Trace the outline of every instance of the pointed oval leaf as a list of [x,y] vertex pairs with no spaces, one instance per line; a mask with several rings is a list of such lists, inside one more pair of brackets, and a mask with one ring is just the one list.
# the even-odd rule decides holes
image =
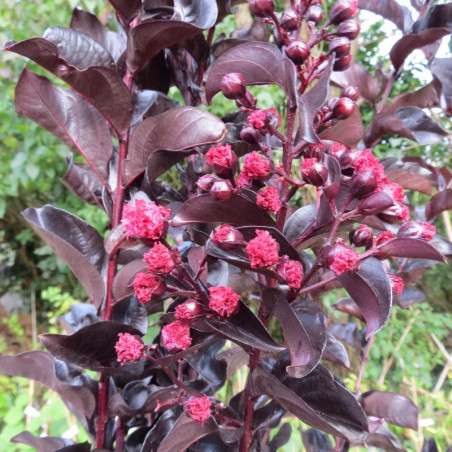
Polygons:
[[24,431],[10,439],[10,442],[14,443],[18,443],[25,444],[32,447],[36,449],[37,452],[53,452],[62,448],[68,445],[72,445],[72,441],[63,438],[51,437],[37,437],[33,435],[28,431]]
[[359,0],[358,5],[360,9],[365,9],[380,15],[386,19],[392,21],[402,32],[408,32],[411,28],[413,24],[413,18],[410,9],[400,4],[395,0]]
[[206,0],[174,0],[174,11],[177,18],[183,21],[199,27],[201,29],[208,29],[214,26],[216,22],[218,14],[218,7],[216,1]]
[[374,390],[366,393],[362,395],[362,406],[367,415],[372,416],[376,416],[384,419],[389,423],[397,425],[401,427],[409,428],[414,430],[418,430],[418,418],[419,408],[406,396],[402,394]]
[[307,452],[331,452],[334,450],[329,437],[325,434],[316,429],[311,428],[306,431],[301,431],[302,438],[303,444]]
[[452,189],[446,189],[446,190],[436,193],[428,202],[426,206],[426,210],[425,212],[427,221],[435,218],[439,214],[444,211],[448,210],[452,210]]
[[125,298],[134,294],[133,284],[136,274],[140,272],[144,272],[148,266],[141,257],[132,261],[123,266],[117,273],[114,278],[112,290],[114,300],[119,301],[125,299]]
[[341,275],[336,275],[339,281],[360,308],[363,315],[366,321],[367,329],[367,337],[371,336],[381,329],[386,322],[388,318],[392,304],[392,292],[390,280],[380,261],[372,257],[362,261],[358,271],[345,273]]
[[425,14],[421,14],[419,18],[413,26],[413,33],[419,33],[427,29],[443,27],[450,29],[452,29],[452,22],[451,18],[452,12],[452,4],[450,3],[439,5],[431,5],[427,10]]
[[142,0],[109,0],[109,2],[114,8],[119,17],[127,24],[138,12],[142,5]]
[[76,150],[82,155],[101,180],[106,180],[108,163],[112,150],[112,144],[107,124],[94,108],[75,92],[63,89],[54,85],[46,78],[24,69],[22,72],[15,90],[15,105],[17,113],[21,114],[31,119],[60,139],[63,143]]
[[352,115],[346,119],[338,122],[320,133],[320,138],[323,140],[330,140],[339,142],[351,148],[356,147],[363,138],[364,134],[364,129],[360,111],[357,107]]
[[387,452],[408,452],[403,447],[400,441],[394,433],[389,429],[384,422],[383,425],[375,432],[369,434],[366,440],[366,444],[379,448]]
[[326,346],[323,352],[322,358],[329,361],[340,365],[350,370],[350,362],[347,350],[343,344],[334,337],[331,333],[327,332],[326,335]]
[[434,58],[430,65],[430,69],[433,75],[438,78],[441,83],[442,93],[442,99],[445,105],[442,105],[442,108],[450,115],[452,111],[452,85],[450,82],[452,75],[452,58]]
[[423,240],[411,238],[396,238],[389,241],[382,245],[380,251],[384,256],[393,257],[402,257],[411,258],[428,259],[445,262],[445,258],[431,245]]
[[365,130],[363,139],[366,147],[373,147],[379,142],[382,137],[388,134],[394,134],[402,136],[411,140],[416,141],[415,137],[411,131],[405,127],[402,120],[393,114],[381,113],[376,113],[373,117],[370,123]]
[[105,286],[102,274],[106,261],[106,257],[103,245],[103,240],[95,229],[74,215],[49,205],[39,208],[28,208],[22,213],[25,219],[33,229],[55,252],[59,256],[66,262],[82,285],[97,308],[102,304],[105,292]]
[[137,126],[132,135],[129,148],[129,153],[125,172],[126,180],[129,182],[137,177],[145,170],[149,156],[154,152],[160,150],[183,151],[199,146],[218,142],[223,138],[226,132],[225,125],[219,118],[212,114],[193,107],[179,107],[171,109],[160,115],[147,118]]
[[152,184],[156,179],[182,160],[190,155],[194,154],[197,151],[193,150],[174,151],[166,150],[156,150],[150,154],[147,162],[146,169],[146,178],[149,184]]
[[296,378],[300,378],[306,375],[313,370],[320,360],[326,343],[325,320],[325,316],[317,305],[311,302],[296,303],[291,305],[287,302],[283,292],[277,289],[265,288],[262,294],[262,300],[266,309],[278,318],[291,359],[290,367],[289,365],[286,370],[289,375]]
[[58,49],[53,43],[41,38],[33,38],[21,42],[5,44],[4,50],[12,51],[29,58],[64,81],[93,105],[116,130],[123,132],[128,128],[132,115],[132,98],[120,75],[108,68],[99,66],[91,67],[84,70],[80,70],[70,64],[59,55]]
[[317,209],[315,203],[303,206],[295,211],[289,218],[286,222],[284,228],[284,235],[287,239],[291,243],[295,242],[297,238],[301,236],[314,222],[316,218],[316,213]]

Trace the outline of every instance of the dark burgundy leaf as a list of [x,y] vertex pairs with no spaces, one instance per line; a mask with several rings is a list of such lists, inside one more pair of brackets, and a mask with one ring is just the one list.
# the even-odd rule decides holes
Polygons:
[[386,19],[391,21],[401,30],[406,33],[410,30],[413,24],[413,19],[409,8],[400,4],[395,0],[359,0],[358,5],[360,9],[365,9],[380,15]]
[[90,36],[86,33],[69,28],[57,27],[50,27],[43,33],[43,38],[52,43],[57,47],[60,57],[67,61],[68,64],[76,67],[77,69],[82,70],[92,66],[100,66],[115,69],[115,64],[113,58],[105,48]]
[[294,415],[309,425],[331,434],[351,440],[364,442],[367,432],[367,424],[365,415],[353,394],[335,380],[332,374],[325,368],[319,365],[316,369],[305,377],[299,379],[288,377],[275,376],[260,368],[253,371],[249,378],[250,389],[253,395],[266,394]]
[[148,329],[148,315],[146,309],[138,300],[136,296],[132,296],[127,299],[121,301],[113,306],[112,315],[111,320],[128,325],[139,330],[144,336]]
[[132,125],[134,125],[141,121],[142,118],[159,115],[178,105],[176,102],[161,92],[147,89],[145,90],[136,91],[134,95],[134,110],[132,120]]
[[298,96],[299,122],[299,130],[300,138],[305,140],[310,143],[315,143],[319,142],[319,139],[313,128],[313,124],[316,114],[325,103],[327,102],[329,93],[330,79],[333,63],[333,58],[331,57],[327,65],[319,79],[313,88],[312,87],[308,93]]
[[13,437],[10,441],[14,443],[19,443],[28,445],[36,449],[37,452],[55,452],[56,450],[61,448],[72,443],[70,440],[61,438],[51,437],[39,437],[33,436],[29,431],[25,431]]
[[380,93],[380,87],[377,79],[370,74],[363,66],[357,63],[352,63],[346,71],[334,72],[331,75],[331,81],[335,84],[343,88],[349,86],[357,87],[360,95],[365,99],[372,104],[374,104]]
[[199,27],[201,29],[208,29],[215,25],[218,14],[218,8],[216,2],[209,0],[174,0],[174,6],[175,18]]
[[355,322],[351,322],[346,324],[342,323],[335,323],[328,326],[328,331],[336,337],[347,343],[349,345],[356,348],[361,348],[356,346],[358,345],[358,336],[360,332],[358,330],[358,326]]
[[47,78],[38,76],[24,68],[15,90],[15,105],[17,113],[21,114],[31,119],[60,139],[63,143],[76,150],[81,154],[101,179],[106,180],[108,174],[107,169],[109,159],[112,152],[112,144],[107,124],[94,108],[90,105],[77,93],[53,85]]
[[445,262],[444,257],[430,244],[420,239],[408,238],[396,238],[389,241],[382,245],[380,249],[381,254],[385,256],[415,258],[437,260],[435,261]]
[[403,447],[396,435],[384,424],[377,430],[378,431],[369,434],[366,440],[366,444],[372,446],[377,447],[387,452],[408,452]]
[[[147,118],[137,126],[131,138],[128,159],[125,173],[127,182],[132,181],[145,170],[149,156],[154,152],[160,150],[183,151],[199,146],[220,141],[226,133],[224,123],[218,118],[212,114],[192,107],[179,107],[171,109],[160,115]],[[168,133],[169,129],[173,132]]]
[[363,321],[365,321],[365,318],[364,318],[360,308],[359,307],[351,298],[343,298],[333,305],[332,304],[332,308],[337,310],[348,314],[358,318]]
[[424,441],[424,443],[421,452],[439,452],[436,442],[434,438],[426,438]]
[[344,144],[349,147],[353,148],[357,146],[359,142],[363,139],[364,133],[364,129],[360,111],[357,107],[349,118],[337,122],[331,127],[329,127],[320,133],[321,140],[328,140],[337,141]]
[[268,42],[270,35],[269,27],[264,18],[256,16],[255,15],[250,28],[238,28],[231,33],[230,36],[231,39],[225,39],[221,41],[230,41],[233,39],[240,40],[253,41],[259,41]]
[[[83,443],[70,445],[61,448],[54,452],[90,452],[91,450],[91,445],[87,442]],[[104,452],[106,452],[105,449]]]
[[144,22],[132,29],[128,35],[127,54],[127,64],[132,73],[135,73],[143,67],[145,63],[154,57],[164,49],[170,47],[194,36],[202,32],[202,30],[196,26],[189,23],[177,20],[164,19],[160,20],[153,20]]
[[142,4],[142,0],[109,0],[109,3],[113,6],[117,13],[122,19],[126,24],[136,15],[140,8]]
[[292,433],[292,429],[291,425],[287,422],[283,423],[278,431],[269,443],[268,446],[270,452],[275,452],[285,445],[290,439]]
[[448,210],[452,210],[452,189],[447,189],[437,193],[427,202],[425,214],[426,214],[426,219],[429,220],[433,219],[439,214],[444,211]]
[[62,399],[74,413],[83,414],[87,419],[91,418],[95,410],[96,404],[96,400],[93,394],[86,384],[82,387],[80,384],[72,385],[61,382],[56,375],[54,358],[48,353],[40,351],[31,351],[12,356],[4,356],[0,357],[0,371],[3,375],[23,377],[37,382],[58,393]]
[[73,156],[71,152],[68,157],[68,169],[65,175],[60,180],[75,194],[81,199],[91,205],[95,205],[102,208],[102,203],[101,198],[103,186],[97,175],[95,173],[89,166],[73,162]]
[[428,243],[432,246],[440,253],[444,256],[450,258],[452,255],[452,243],[448,240],[438,234]]
[[144,272],[147,268],[147,264],[145,264],[141,257],[130,262],[125,265],[119,270],[115,276],[112,289],[113,293],[113,297],[115,301],[119,301],[125,299],[125,298],[134,294],[133,284],[136,274],[140,272]]
[[251,224],[273,227],[275,226],[274,220],[264,210],[259,208],[256,204],[243,196],[238,194],[234,194],[227,200],[219,201],[209,194],[204,194],[192,198],[185,202],[171,222],[173,226],[181,226],[192,223],[227,223],[236,226],[243,226]]
[[312,225],[315,220],[316,216],[316,204],[314,203],[303,206],[295,211],[289,218],[286,222],[284,228],[284,235],[289,242],[293,242],[305,231]]
[[286,413],[286,410],[274,401],[271,401],[262,407],[255,410],[253,417],[253,430],[273,428],[277,427],[280,423],[282,418]]
[[331,333],[327,332],[326,335],[326,344],[325,348],[323,352],[322,358],[329,361],[340,365],[350,370],[350,362],[347,351],[344,345],[335,338]]
[[442,87],[442,92],[441,97],[442,103],[442,107],[448,115],[452,114],[452,85],[450,82],[452,75],[452,58],[434,58],[431,62],[430,69],[434,76],[438,78],[441,83]]
[[414,141],[416,140],[412,132],[403,125],[403,121],[393,114],[381,113],[377,113],[373,116],[372,120],[365,130],[363,139],[366,147],[374,147],[380,140],[384,136],[388,134],[394,134],[399,135]]
[[[242,74],[245,80],[248,85],[277,84],[285,90],[286,84],[286,74],[287,68],[285,64],[285,59],[283,55],[276,46],[268,43],[255,41],[253,42],[246,42],[236,46],[223,53],[210,67],[205,76],[204,81],[204,92],[206,103],[210,105],[214,96],[221,91],[221,81],[224,75],[233,72],[238,72]],[[287,90],[289,94],[294,88],[288,86]]]
[[304,376],[313,370],[320,360],[326,343],[325,330],[325,316],[317,305],[311,302],[301,302],[290,305],[287,301],[283,292],[277,289],[266,288],[262,293],[262,300],[267,310],[271,313],[276,316],[282,329],[286,344],[290,353],[291,363],[286,369],[288,374],[293,377],[299,378]]
[[190,155],[196,152],[195,150],[172,151],[168,150],[156,150],[150,154],[147,162],[146,169],[146,178],[149,184],[153,183],[157,178],[179,162]]
[[81,70],[71,65],[59,55],[58,49],[53,43],[41,38],[34,38],[20,42],[7,44],[4,49],[17,53],[31,59],[61,79],[79,93],[90,103],[120,132],[124,132],[130,124],[132,113],[132,99],[127,88],[118,74],[109,68],[97,66]]
[[157,452],[184,452],[189,446],[205,436],[215,432],[219,429],[212,418],[209,419],[202,424],[192,419],[189,415],[182,413],[181,415],[167,435],[162,441],[158,447]]
[[398,295],[396,300],[398,305],[404,309],[407,309],[413,304],[421,302],[425,300],[425,294],[414,288],[410,287],[405,287],[402,294]]
[[418,430],[418,415],[419,409],[409,398],[402,394],[379,391],[370,391],[362,395],[362,405],[364,410],[368,416],[374,416],[383,418],[389,423],[414,430]]
[[418,34],[408,34],[399,39],[392,48],[390,54],[390,59],[397,73],[402,67],[406,58],[413,50],[421,48],[438,40],[452,32],[445,28],[428,28]]
[[301,433],[303,444],[307,452],[331,452],[334,450],[330,440],[327,435],[323,433],[316,429],[309,429],[306,431],[301,431]]
[[102,274],[106,261],[106,257],[103,245],[103,240],[95,229],[74,215],[49,205],[39,208],[28,208],[22,213],[25,219],[39,236],[43,240],[66,262],[82,285],[97,308],[102,304],[105,292],[105,286]]
[[369,337],[373,335],[382,328],[388,318],[392,304],[392,292],[390,280],[380,261],[372,257],[362,261],[359,270],[355,272],[348,272],[341,275],[337,275],[337,278],[360,308],[363,315],[366,320],[367,330],[366,336]]
[[452,14],[452,4],[448,3],[441,5],[433,5],[428,9],[426,14],[422,15],[416,22],[413,26],[413,33],[420,33],[426,29],[437,28],[445,28],[452,29],[452,22],[451,18]]
[[143,334],[139,330],[127,325],[112,321],[103,321],[87,326],[68,336],[56,334],[44,334],[40,336],[41,342],[54,357],[63,361],[80,367],[98,371],[104,371],[108,368],[119,368],[115,347],[119,333],[127,333],[140,336]]
[[171,429],[180,415],[181,411],[181,407],[175,410],[173,409],[167,410],[162,413],[149,431],[144,440],[141,447],[140,452],[157,451],[158,447],[161,442]]
[[71,334],[80,329],[88,325],[98,322],[99,320],[95,306],[89,303],[73,303],[71,306],[71,310],[63,316],[59,317],[59,321],[62,326],[67,334]]

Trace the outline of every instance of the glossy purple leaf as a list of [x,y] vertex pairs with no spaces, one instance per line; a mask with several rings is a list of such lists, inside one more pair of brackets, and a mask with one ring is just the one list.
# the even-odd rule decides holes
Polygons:
[[442,88],[441,98],[442,102],[442,107],[449,116],[452,112],[452,85],[450,82],[452,75],[452,58],[435,58],[431,61],[430,68],[433,75],[438,78],[441,84]]
[[215,1],[207,0],[174,0],[174,8],[175,18],[199,27],[201,29],[207,29],[213,27],[216,22],[218,14],[218,7]]
[[421,452],[439,452],[439,451],[438,447],[434,438],[425,438],[424,441],[423,446],[421,450]]
[[[138,176],[145,170],[149,156],[154,152],[160,150],[181,151],[191,149],[198,146],[219,142],[224,136],[226,132],[224,124],[221,120],[212,114],[192,107],[177,107],[157,116],[150,117],[140,123],[134,131],[131,138],[127,163],[125,171],[126,181],[130,182]],[[161,174],[169,168],[153,170]],[[164,161],[160,161],[164,167]],[[168,133],[169,129],[173,132]]]
[[114,8],[119,17],[127,24],[138,12],[142,5],[142,0],[109,0],[109,2]]
[[202,424],[193,420],[188,414],[183,413],[176,422],[170,431],[160,444],[156,452],[184,452],[189,446],[205,436],[214,433],[219,429],[211,417]]
[[22,213],[25,219],[44,242],[52,248],[56,254],[64,260],[72,270],[97,308],[102,304],[105,292],[105,286],[102,274],[106,263],[106,257],[103,245],[103,240],[95,229],[76,216],[65,211],[46,204],[43,208],[28,208]]
[[333,452],[334,449],[328,436],[316,429],[309,429],[306,431],[301,431],[301,433],[303,444],[307,452]]
[[132,99],[129,92],[118,74],[109,68],[96,66],[81,70],[69,64],[65,59],[60,56],[58,48],[52,43],[40,37],[5,45],[4,49],[17,53],[31,59],[61,79],[75,90],[97,109],[113,127],[123,133],[129,125],[132,115]]
[[438,40],[451,33],[447,28],[429,28],[418,34],[408,34],[399,39],[392,48],[390,54],[390,58],[396,72],[400,70],[402,67],[406,58],[413,50],[421,48]]
[[403,394],[379,391],[371,391],[362,395],[362,405],[364,410],[368,416],[374,416],[383,418],[389,423],[397,425],[401,427],[410,428],[414,430],[418,430],[418,417],[419,409],[408,397]]
[[72,441],[63,438],[49,437],[37,437],[33,435],[27,431],[25,431],[13,437],[10,441],[13,443],[19,443],[28,445],[34,448],[38,452],[53,452],[65,446],[72,444]]
[[77,93],[55,86],[46,78],[24,69],[15,90],[15,102],[16,112],[31,119],[60,139],[63,143],[79,152],[101,179],[106,180],[108,163],[112,150],[112,145],[108,125],[95,109],[90,105]]
[[243,226],[251,224],[263,226],[275,227],[274,221],[269,214],[259,207],[253,202],[243,196],[238,194],[234,194],[227,200],[219,201],[209,194],[205,194],[191,198],[184,203],[171,222],[173,226],[181,226],[192,223],[227,223],[236,226]]
[[196,26],[189,23],[178,20],[163,19],[157,20],[146,21],[135,27],[131,30],[128,36],[127,51],[127,63],[129,68],[132,73],[136,73],[150,60],[164,49],[170,47],[194,36],[202,32],[202,30]]
[[304,422],[309,425],[331,434],[351,440],[364,441],[367,434],[367,424],[365,415],[353,394],[335,380],[332,374],[322,366],[318,366],[315,370],[303,378],[298,379],[287,377],[282,382],[279,377],[266,372],[262,368],[258,368],[252,372],[249,378],[250,390],[253,395],[266,394]]
[[376,447],[381,449],[387,452],[408,452],[403,447],[400,441],[394,433],[389,429],[384,422],[377,431],[369,433],[369,434],[366,440],[367,445]]
[[400,4],[395,0],[358,0],[358,8],[368,10],[376,14],[380,15],[384,18],[391,21],[402,31],[406,33],[410,30],[413,24],[413,18],[410,9]]
[[136,296],[132,296],[125,300],[123,300],[113,306],[111,320],[125,324],[137,329],[144,335],[146,334],[149,324],[148,315],[146,309],[138,300]]
[[411,140],[416,141],[415,137],[411,131],[405,127],[402,120],[393,114],[381,113],[376,113],[373,117],[370,123],[365,130],[363,139],[365,146],[370,148],[378,144],[382,137],[388,134],[394,134],[402,136]]
[[392,292],[390,280],[380,261],[372,257],[361,261],[360,270],[353,272],[348,272],[341,275],[336,275],[338,280],[357,304],[360,308],[363,315],[366,320],[367,330],[366,336],[369,337],[373,335],[383,327],[388,318],[392,304]]
[[96,405],[96,401],[95,397],[87,385],[72,385],[61,382],[58,378],[55,371],[55,359],[48,353],[40,351],[29,351],[13,356],[0,356],[0,372],[4,375],[22,377],[35,381],[58,393],[62,399],[73,412],[81,414],[90,419],[94,413]]
[[196,150],[169,151],[171,150],[156,150],[150,154],[147,162],[146,169],[146,176],[147,182],[151,184],[156,179],[182,160],[192,154],[196,153]]
[[292,305],[288,303],[283,292],[279,290],[267,288],[262,293],[262,300],[266,309],[271,313],[276,316],[282,329],[286,345],[290,354],[291,362],[286,370],[289,375],[296,378],[300,378],[306,375],[313,370],[320,360],[326,343],[325,322],[325,317],[321,310],[315,303],[309,302],[297,303]]
[[384,256],[414,258],[425,259],[429,259],[441,262],[445,262],[445,258],[431,245],[423,240],[411,238],[396,238],[383,244],[379,252]]
[[68,157],[68,167],[67,171],[61,180],[69,189],[81,199],[91,205],[94,205],[102,208],[102,203],[101,199],[103,186],[93,169],[86,165],[78,163],[74,163],[72,152]]
[[360,320],[365,321],[365,319],[362,314],[361,310],[357,304],[350,298],[342,298],[336,303],[332,305],[332,308],[337,310],[348,314],[360,319]]
[[350,369],[350,362],[348,354],[346,349],[344,345],[334,337],[332,333],[326,332],[326,344],[325,348],[323,352],[322,359],[338,364],[346,368],[346,369]]
[[314,203],[303,206],[295,211],[288,219],[285,224],[284,229],[284,235],[289,242],[293,242],[305,231],[312,225],[316,218],[316,204]]
[[452,29],[452,22],[451,18],[452,12],[452,4],[446,3],[447,4],[437,5],[433,4],[427,9],[426,13],[421,15],[421,17],[417,20],[413,26],[413,33],[420,33],[426,29],[439,28],[443,28]]
[[447,189],[437,193],[427,202],[426,209],[426,219],[429,220],[433,219],[443,211],[452,210],[452,189]]
[[[75,444],[63,447],[63,448],[57,450],[56,452],[89,452],[91,451],[91,447],[90,443],[86,442],[83,443]],[[98,449],[97,452],[106,452],[108,452],[104,449],[100,449],[100,451]]]
[[292,427],[288,422],[284,422],[281,426],[278,431],[273,437],[271,441],[268,444],[269,452],[275,452],[285,445],[290,439],[292,432]]
[[178,106],[178,103],[161,92],[153,90],[146,89],[144,90],[137,90],[134,94],[134,110],[132,120],[132,125],[135,125],[143,119],[152,116],[156,116],[166,112],[170,109]]
[[294,89],[291,87],[286,87],[286,72],[289,68],[285,63],[285,59],[283,55],[277,47],[269,43],[253,41],[255,42],[246,42],[236,46],[223,53],[210,67],[204,78],[204,92],[206,103],[210,105],[214,96],[221,91],[221,81],[224,75],[234,72],[238,72],[242,74],[245,80],[248,85],[276,84],[290,93]]
[[412,305],[424,301],[426,298],[425,294],[418,290],[414,288],[410,287],[405,287],[402,294],[398,295],[396,301],[398,305],[404,309],[408,309]]
[[319,142],[319,138],[314,130],[313,124],[316,114],[320,109],[327,102],[329,93],[330,79],[333,63],[333,58],[330,58],[322,74],[316,84],[307,93],[303,94],[298,97],[299,129],[300,138],[305,140],[310,143],[315,143]]
[[98,371],[114,370],[120,367],[117,358],[115,347],[119,333],[127,333],[140,336],[143,334],[139,330],[127,325],[112,321],[103,321],[90,325],[79,330],[75,333],[69,336],[56,334],[44,334],[40,336],[41,342],[54,357],[63,361],[80,367]]

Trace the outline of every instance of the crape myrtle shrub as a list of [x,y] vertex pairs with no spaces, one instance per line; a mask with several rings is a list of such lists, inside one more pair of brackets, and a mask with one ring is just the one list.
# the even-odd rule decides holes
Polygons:
[[[88,432],[93,443],[75,444],[61,438],[37,438],[25,432],[13,438],[42,450],[193,451],[276,450],[290,440],[291,424],[283,423],[271,439],[270,430],[278,428],[284,416],[295,416],[308,425],[302,439],[309,450],[344,451],[358,444],[376,445],[386,450],[405,450],[386,423],[416,430],[418,409],[406,395],[378,391],[360,392],[361,381],[375,335],[384,325],[394,304],[405,309],[424,298],[412,285],[428,267],[452,254],[452,244],[437,234],[432,223],[438,214],[452,207],[450,169],[433,167],[420,158],[378,159],[371,151],[386,134],[395,134],[424,145],[438,143],[449,135],[429,113],[432,108],[452,112],[449,80],[451,60],[434,58],[442,37],[447,36],[452,4],[434,5],[412,1],[418,17],[395,1],[337,0],[328,11],[319,1],[294,0],[286,11],[276,11],[273,0],[249,0],[254,19],[251,28],[215,37],[215,27],[235,9],[234,0],[112,1],[119,31],[106,30],[94,15],[75,9],[69,28],[49,27],[43,37],[5,44],[5,49],[35,61],[70,87],[62,88],[24,68],[17,84],[15,102],[17,112],[31,118],[81,155],[85,163],[71,160],[63,182],[81,199],[106,211],[110,219],[110,231],[104,240],[94,228],[72,214],[49,205],[25,210],[23,216],[33,229],[69,265],[93,303],[75,306],[61,321],[68,335],[44,334],[40,340],[49,352],[36,351],[0,358],[1,372],[33,379],[57,391]],[[359,36],[358,7],[386,15],[404,32],[390,52],[391,68],[375,77],[351,60],[350,43]],[[434,80],[422,88],[387,100],[408,56],[415,49],[423,49]],[[332,307],[351,316],[350,324],[335,324],[319,306],[323,294],[342,287],[349,294]],[[262,109],[248,86],[276,84],[285,94],[285,105]],[[227,400],[219,400],[219,390],[245,365],[250,369],[244,389]],[[360,364],[353,393],[329,369],[350,368],[350,350]],[[236,108],[221,119],[200,106],[213,104],[215,95],[234,100]],[[376,111],[372,120],[364,130],[357,103],[367,102]],[[159,335],[146,340],[150,316],[159,318]],[[179,106],[168,94],[174,84],[186,106]],[[427,205],[413,205],[413,192],[426,194]],[[314,203],[302,203],[302,193],[311,193]],[[83,372],[85,368],[99,373],[98,380]],[[434,450],[434,440],[426,443],[425,450]],[[329,95],[333,84],[340,97]]]

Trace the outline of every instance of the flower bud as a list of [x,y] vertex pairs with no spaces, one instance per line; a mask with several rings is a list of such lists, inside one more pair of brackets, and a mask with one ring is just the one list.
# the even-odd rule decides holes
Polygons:
[[360,213],[364,215],[375,215],[381,213],[394,204],[392,198],[386,194],[381,192],[379,192],[371,195],[362,200],[358,205],[357,208]]
[[353,18],[357,14],[358,10],[358,4],[357,0],[338,0],[331,8],[329,16],[329,20],[332,24],[337,25],[346,20]]
[[314,25],[319,25],[323,20],[324,19],[323,12],[322,8],[316,5],[312,5],[308,10],[305,17],[307,22],[313,22],[316,24]]
[[341,37],[345,37],[351,40],[353,40],[359,35],[360,31],[360,26],[358,22],[356,20],[352,19],[348,19],[340,23],[336,30],[337,36]]
[[355,271],[360,267],[360,261],[359,254],[350,248],[342,244],[336,243],[328,252],[326,258],[328,264],[331,270],[337,275],[341,275],[346,272]]
[[300,262],[288,259],[286,255],[285,257],[276,267],[276,276],[278,281],[282,284],[286,284],[290,287],[296,289],[300,288],[303,276],[303,268]]
[[330,99],[327,106],[329,110],[333,110],[337,104],[339,100],[339,98],[338,97],[334,97]]
[[246,94],[246,83],[244,77],[239,73],[230,73],[225,75],[222,79],[221,84],[221,88],[223,95],[227,98],[233,100],[243,98]]
[[237,170],[238,166],[238,160],[236,155],[229,144],[221,144],[221,143],[216,146],[209,149],[209,150],[206,154],[206,158],[207,162],[212,168],[213,172],[219,177],[223,179],[231,179]]
[[353,171],[353,163],[355,159],[359,154],[359,151],[355,150],[345,150],[339,157],[339,161],[341,168],[342,171],[346,171],[351,170],[352,173]]
[[373,235],[371,229],[367,225],[361,224],[358,228],[351,231],[349,235],[350,242],[358,247],[371,245],[372,243]]
[[397,235],[398,238],[414,238],[423,240],[428,241],[434,237],[436,230],[435,226],[427,222],[419,222],[409,221],[409,222],[402,224],[399,229]]
[[305,158],[302,163],[302,177],[304,181],[315,186],[320,186],[324,185],[327,179],[328,173],[327,169],[325,166],[318,162],[316,158]]
[[390,231],[384,231],[378,235],[375,245],[378,246],[380,246],[389,241],[395,238],[392,232]]
[[258,17],[265,17],[270,16],[274,13],[275,9],[275,4],[274,0],[249,0],[249,8],[252,13]]
[[346,97],[350,99],[355,102],[358,100],[359,96],[359,91],[357,87],[349,86],[344,88],[341,94],[341,97]]
[[197,180],[196,185],[200,193],[205,193],[209,192],[214,182],[218,180],[217,178],[210,174],[207,174],[202,176]]
[[337,59],[339,59],[349,54],[350,52],[350,41],[348,38],[344,37],[336,37],[330,42],[329,47],[329,54],[335,53],[336,60]]
[[240,135],[241,139],[247,143],[253,145],[255,145],[259,143],[261,138],[261,134],[255,128],[250,126],[246,126],[241,130]]
[[361,199],[374,192],[377,187],[377,182],[374,173],[371,169],[366,171],[360,171],[355,173],[352,177],[350,183],[350,193],[354,198]]
[[175,316],[176,320],[180,320],[188,322],[192,321],[202,316],[204,312],[203,306],[195,300],[189,299],[179,305],[175,309]]
[[246,93],[244,97],[236,99],[235,102],[237,107],[240,109],[244,108],[245,110],[249,110],[254,108],[256,106],[257,100],[252,94],[250,91],[246,91]]
[[231,184],[228,180],[218,180],[213,183],[213,184],[210,190],[210,192],[214,198],[221,201],[229,199],[232,196],[233,192],[233,188]]
[[352,58],[351,53],[340,58],[335,60],[333,64],[333,70],[336,71],[344,71],[349,68],[352,61]]
[[283,29],[288,32],[289,32],[297,30],[300,21],[297,13],[293,9],[289,9],[284,11],[281,15],[280,20],[280,24]]
[[356,108],[356,104],[350,99],[346,97],[340,97],[332,109],[332,116],[334,119],[343,120],[351,116]]
[[295,40],[288,45],[286,49],[286,53],[287,57],[293,61],[297,65],[303,64],[308,57],[310,53],[310,49],[308,43],[302,40]]
[[410,213],[408,207],[401,203],[395,201],[392,206],[389,207],[379,214],[378,216],[381,220],[386,222],[392,224],[396,223],[400,221],[408,221],[410,218]]
[[212,240],[215,245],[227,250],[231,250],[245,244],[244,238],[242,234],[239,230],[232,226],[224,223],[221,227],[215,229],[212,233]]

